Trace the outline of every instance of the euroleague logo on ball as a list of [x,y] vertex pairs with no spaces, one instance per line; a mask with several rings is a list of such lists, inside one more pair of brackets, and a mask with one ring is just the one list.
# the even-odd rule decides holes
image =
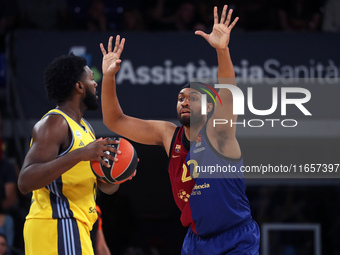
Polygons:
[[127,180],[131,179],[136,173],[136,169],[138,161],[137,153],[135,149],[131,143],[125,139],[120,137],[109,137],[105,139],[120,141],[118,144],[107,145],[113,147],[116,149],[121,151],[121,154],[113,153],[109,151],[105,151],[106,154],[109,154],[118,159],[117,163],[104,157],[103,156],[104,161],[108,163],[111,167],[107,167],[96,161],[90,161],[91,169],[98,179],[106,183],[117,184],[123,183]]

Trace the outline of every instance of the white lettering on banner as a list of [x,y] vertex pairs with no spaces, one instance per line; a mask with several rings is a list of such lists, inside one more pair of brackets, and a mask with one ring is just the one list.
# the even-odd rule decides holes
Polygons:
[[[310,59],[308,64],[294,65],[282,65],[278,59],[267,59],[262,66],[258,65],[250,65],[248,60],[242,59],[239,65],[235,64],[234,67],[237,79],[246,79],[250,83],[256,83],[260,81],[264,78],[281,78],[279,79],[266,79],[267,83],[272,82],[272,84],[282,83],[285,84],[293,83],[295,78],[304,78],[311,82],[315,82],[321,84],[332,84],[337,83],[340,76],[340,66],[336,66],[333,60],[328,60],[327,64]],[[180,85],[193,79],[208,79],[217,77],[217,66],[208,66],[204,60],[200,59],[197,64],[190,62],[183,65],[174,65],[173,61],[169,59],[164,60],[163,65],[145,66],[147,65],[135,66],[132,61],[127,59],[122,61],[120,70],[117,74],[117,85],[126,82],[135,85],[144,85],[148,84],[161,85]]]
[[191,61],[184,66],[177,65],[173,66],[171,60],[164,60],[164,66],[157,65],[152,67],[146,66],[142,66],[134,67],[130,60],[124,60],[121,64],[120,70],[117,75],[117,84],[128,82],[132,84],[136,84],[143,85],[151,83],[155,85],[170,84],[182,84],[194,78],[198,78],[203,79],[208,78],[217,77],[217,66],[208,67],[203,59],[199,61],[199,66],[195,66]]
[[[304,88],[292,87],[281,87],[281,115],[286,116],[286,108],[287,104],[292,104],[296,106],[304,115],[313,115],[302,105],[307,102],[311,99],[311,95],[310,91]],[[228,89],[231,93],[233,100],[232,99],[233,109],[233,115],[244,115],[244,101],[245,103],[244,95],[241,89],[236,86],[228,84],[215,84],[213,88],[221,88]],[[263,116],[272,114],[277,109],[278,103],[278,89],[275,87],[272,88],[272,105],[270,109],[264,110],[259,110],[254,108],[253,101],[253,90],[252,86],[247,88],[248,96],[247,101],[249,110],[252,114]],[[203,110],[206,109],[207,101],[206,96],[202,97],[201,114],[206,116],[206,111]],[[305,96],[301,98],[288,98],[286,95],[290,93],[299,93]]]

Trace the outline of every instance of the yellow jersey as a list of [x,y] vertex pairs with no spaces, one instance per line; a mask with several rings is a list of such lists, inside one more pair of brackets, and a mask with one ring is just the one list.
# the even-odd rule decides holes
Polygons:
[[[81,161],[47,186],[33,191],[33,194],[30,209],[26,219],[64,219],[73,218],[85,224],[90,231],[97,218],[96,205],[95,201],[96,197],[97,179],[93,173],[89,161]],[[67,153],[85,146],[96,139],[88,124],[83,118],[80,125],[59,109],[53,109],[42,117],[53,114],[58,114],[64,117],[68,124],[72,134],[72,142],[67,150],[57,156],[61,157]]]

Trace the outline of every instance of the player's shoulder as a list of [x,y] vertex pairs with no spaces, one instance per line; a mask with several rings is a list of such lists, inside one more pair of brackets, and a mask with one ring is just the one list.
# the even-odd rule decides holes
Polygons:
[[68,131],[68,124],[64,117],[62,115],[58,114],[50,114],[46,115],[34,125],[33,130],[33,134],[34,136],[39,135],[51,135],[67,133]]
[[173,137],[176,131],[177,126],[175,123],[168,121],[160,121],[159,124],[160,131],[162,135],[162,144],[164,147],[168,155],[169,155],[169,151],[171,143],[173,139]]
[[35,125],[35,127],[50,126],[59,125],[63,125],[67,124],[67,122],[65,118],[60,114],[56,113],[52,113],[54,114],[47,114],[40,119]]
[[173,136],[175,132],[177,127],[178,127],[175,123],[168,121],[163,121],[163,125],[162,129],[164,130],[164,134],[165,133],[167,138],[172,139]]

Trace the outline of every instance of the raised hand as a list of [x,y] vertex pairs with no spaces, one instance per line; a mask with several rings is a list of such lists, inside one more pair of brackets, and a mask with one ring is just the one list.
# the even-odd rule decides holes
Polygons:
[[110,75],[114,76],[118,71],[120,67],[121,60],[120,57],[122,52],[124,48],[125,38],[122,38],[122,40],[120,40],[120,36],[118,35],[117,34],[114,48],[112,50],[112,44],[113,38],[111,35],[109,39],[107,53],[102,43],[100,43],[100,47],[103,55],[102,65],[102,69],[103,75]]
[[202,31],[196,31],[195,34],[198,35],[202,36],[211,46],[217,50],[218,49],[226,49],[228,46],[230,38],[230,34],[232,29],[235,25],[237,22],[239,18],[237,16],[231,24],[230,23],[233,10],[231,8],[229,11],[227,16],[227,10],[228,6],[226,4],[223,9],[220,21],[218,19],[217,7],[214,7],[214,24],[212,32],[209,34],[207,34]]

